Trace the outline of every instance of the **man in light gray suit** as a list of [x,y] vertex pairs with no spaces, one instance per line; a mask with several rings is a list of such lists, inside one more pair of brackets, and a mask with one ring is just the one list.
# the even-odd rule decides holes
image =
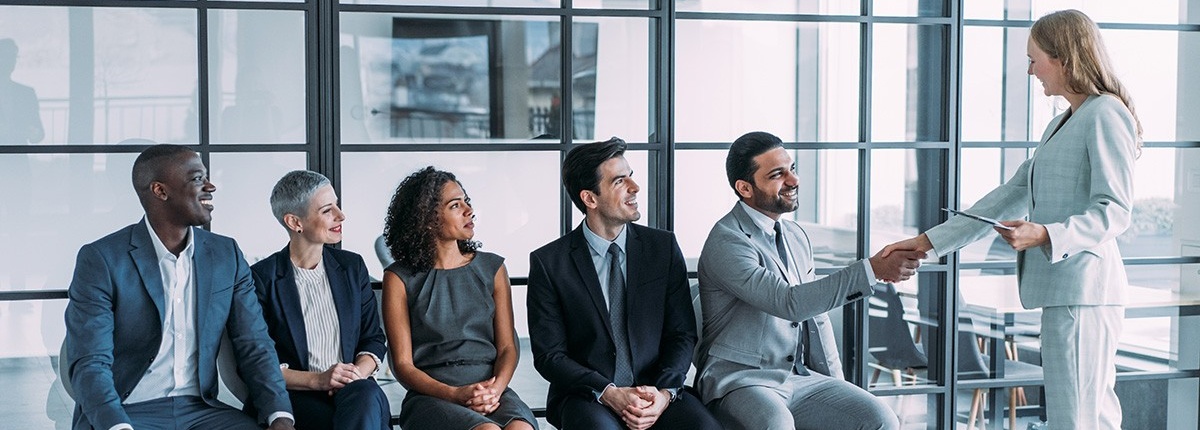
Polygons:
[[894,282],[912,276],[925,254],[918,251],[898,251],[858,261],[825,278],[816,281],[811,246],[801,226],[781,216],[798,208],[797,192],[799,182],[793,161],[778,137],[764,132],[751,132],[733,142],[726,160],[727,177],[740,200],[711,230],[699,259],[699,283],[703,328],[697,359],[698,375],[695,382],[703,400],[728,429],[893,429],[899,426],[896,415],[873,395],[843,379],[836,341],[826,312],[872,294],[876,278]]

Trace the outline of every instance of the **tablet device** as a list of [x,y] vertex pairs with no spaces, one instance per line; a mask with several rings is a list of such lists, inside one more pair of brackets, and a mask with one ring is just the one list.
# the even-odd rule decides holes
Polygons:
[[945,208],[941,209],[955,215],[959,215],[989,224],[994,227],[1006,230],[1012,230],[1013,228],[1002,224],[998,221],[993,219],[961,211]]

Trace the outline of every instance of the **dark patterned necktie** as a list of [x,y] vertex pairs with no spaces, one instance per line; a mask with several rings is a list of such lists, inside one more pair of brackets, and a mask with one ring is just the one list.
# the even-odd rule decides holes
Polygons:
[[784,269],[787,270],[790,263],[787,254],[783,235],[781,229],[781,222],[776,221],[774,225],[775,239],[775,243],[778,255],[784,266]]
[[625,280],[619,262],[620,247],[614,243],[609,246],[607,254],[610,262],[608,282],[609,292],[609,303],[610,319],[614,345],[616,352],[613,382],[617,387],[625,387],[632,386],[634,381],[626,328],[625,307]]

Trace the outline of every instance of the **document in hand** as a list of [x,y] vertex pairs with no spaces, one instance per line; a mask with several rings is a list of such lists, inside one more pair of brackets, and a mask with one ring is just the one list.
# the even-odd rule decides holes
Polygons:
[[998,221],[993,219],[961,211],[945,208],[941,209],[955,215],[959,215],[989,224],[994,227],[1006,230],[1012,230],[1012,227],[1006,226],[1002,224]]

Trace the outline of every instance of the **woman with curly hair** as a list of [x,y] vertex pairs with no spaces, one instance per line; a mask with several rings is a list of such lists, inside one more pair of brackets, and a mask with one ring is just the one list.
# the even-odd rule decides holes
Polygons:
[[479,251],[480,243],[474,240],[474,213],[465,190],[452,173],[427,167],[411,174],[398,185],[388,209],[384,231],[385,242],[396,262],[385,269],[383,288],[384,321],[395,374],[408,391],[400,413],[400,427],[410,429],[438,428],[535,430],[536,422],[529,407],[508,387],[518,360],[509,277],[500,255]]

